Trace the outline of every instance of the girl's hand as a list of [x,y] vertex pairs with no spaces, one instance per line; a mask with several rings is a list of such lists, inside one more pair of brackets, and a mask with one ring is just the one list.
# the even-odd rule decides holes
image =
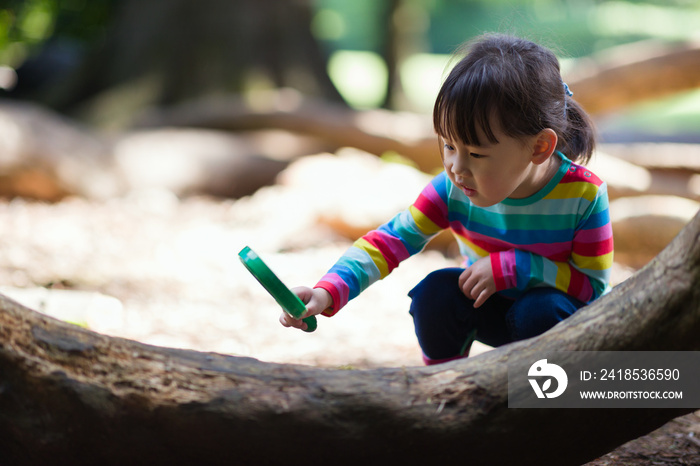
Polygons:
[[308,325],[301,320],[307,317],[319,314],[328,308],[332,306],[333,302],[330,293],[322,288],[296,287],[291,290],[305,303],[307,310],[304,314],[301,319],[295,319],[284,312],[280,316],[280,323],[285,327],[291,327],[305,330]]
[[491,296],[496,292],[496,287],[493,275],[490,257],[488,256],[480,259],[462,272],[459,278],[459,285],[465,296],[475,301],[473,307],[478,308]]

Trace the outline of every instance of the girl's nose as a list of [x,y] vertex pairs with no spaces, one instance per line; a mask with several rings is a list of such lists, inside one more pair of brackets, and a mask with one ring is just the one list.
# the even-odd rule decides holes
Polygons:
[[456,153],[451,168],[452,173],[458,176],[462,176],[466,177],[471,175],[468,165],[466,161],[466,157],[462,156]]

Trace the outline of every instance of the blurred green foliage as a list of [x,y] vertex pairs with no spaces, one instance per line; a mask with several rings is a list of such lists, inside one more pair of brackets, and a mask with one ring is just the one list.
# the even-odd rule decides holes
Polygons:
[[[648,39],[680,40],[697,37],[700,20],[700,0],[402,0],[414,8],[422,10],[428,23],[426,30],[426,49],[420,52],[443,54],[452,52],[465,40],[488,31],[496,31],[521,35],[542,42],[568,57],[581,57],[611,46]],[[315,33],[331,49],[381,51],[381,42],[386,25],[381,20],[385,18],[388,1],[366,0],[316,0]]]
[[[569,58],[583,57],[614,46],[651,39],[666,41],[697,39],[700,35],[700,0],[398,0],[398,6],[410,6],[413,13],[412,21],[416,22],[416,12],[422,14],[420,30],[424,40],[416,42],[424,48],[418,49],[401,66],[403,87],[414,109],[428,111],[431,107],[449,56],[466,40],[484,33],[494,31],[524,36],[550,47],[560,58],[565,69],[569,63]],[[365,0],[315,0],[316,12],[312,30],[333,57],[343,54],[349,59],[336,62],[329,69],[332,78],[347,100],[357,106],[374,106],[383,100],[383,85],[379,84],[372,92],[367,92],[365,81],[382,83],[387,72],[367,52],[381,55],[388,21],[387,8],[389,1]],[[648,131],[649,116],[640,116],[648,107],[635,108],[635,118],[628,119]],[[670,110],[675,116],[672,127],[686,129],[693,119],[686,113],[678,114]],[[651,112],[658,114],[665,103]],[[400,22],[403,18],[399,15],[392,20]]]
[[1,0],[0,5],[0,65],[19,66],[30,55],[35,52],[47,41],[55,37],[85,45],[100,38],[104,33],[118,0]]

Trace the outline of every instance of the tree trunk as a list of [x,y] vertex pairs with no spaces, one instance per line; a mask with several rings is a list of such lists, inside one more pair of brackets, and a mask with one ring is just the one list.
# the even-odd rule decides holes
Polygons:
[[388,72],[385,98],[381,108],[397,110],[404,110],[411,107],[404,90],[401,78],[400,70],[403,62],[413,54],[425,52],[427,48],[425,40],[429,19],[429,14],[424,6],[414,0],[388,0],[385,6],[383,51],[382,55],[386,63]]
[[234,2],[223,0],[203,0],[196,2],[188,0],[128,0],[122,4],[102,43],[97,44],[80,70],[48,90],[44,102],[61,111],[80,111],[94,119],[121,116],[126,119],[146,106],[172,104],[199,97],[227,93],[244,93],[252,89],[292,87],[308,95],[343,102],[341,97],[325,71],[327,59],[311,32],[311,8],[309,0],[238,0]]
[[507,364],[531,363],[535,355],[552,350],[700,350],[700,212],[679,235],[652,263],[601,299],[539,337],[504,346],[476,357],[432,367],[345,371],[264,363],[253,359],[154,347],[123,339],[106,337],[35,313],[6,298],[0,298],[0,463],[5,464],[49,464],[57,461],[68,464],[358,464],[362,462],[408,464],[582,464],[693,409],[603,409],[509,409],[507,405]]

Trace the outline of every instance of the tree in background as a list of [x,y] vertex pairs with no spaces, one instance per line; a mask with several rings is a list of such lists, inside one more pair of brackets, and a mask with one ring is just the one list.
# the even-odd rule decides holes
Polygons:
[[[199,97],[223,93],[244,93],[254,89],[291,87],[305,94],[335,101],[342,101],[326,72],[326,58],[311,32],[312,9],[310,0],[240,0],[233,2],[222,0],[173,0],[166,2],[155,0],[126,0],[122,2],[103,2],[110,12],[103,38],[91,44],[81,65],[57,79],[48,80],[33,97],[57,110],[92,116],[99,106],[103,113],[137,109],[149,105],[168,105]],[[55,13],[70,2],[56,0],[46,14]]]

